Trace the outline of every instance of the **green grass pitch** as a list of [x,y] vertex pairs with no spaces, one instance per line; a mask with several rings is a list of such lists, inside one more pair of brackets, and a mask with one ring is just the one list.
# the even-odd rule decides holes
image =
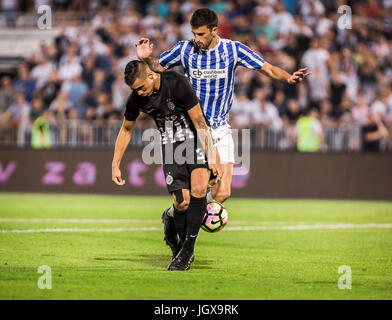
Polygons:
[[[183,272],[170,272],[165,269],[170,261],[170,250],[163,242],[161,214],[170,204],[170,197],[140,197],[124,196],[20,194],[2,193],[0,197],[0,299],[211,299],[392,299],[392,202],[293,200],[231,199],[225,203],[229,213],[229,222],[225,229],[215,234],[200,231],[196,246],[195,259],[190,270]],[[38,279],[44,275],[37,272],[40,265],[51,267],[52,289],[38,289]],[[338,289],[338,278],[349,274],[337,272],[340,266],[349,266],[351,270],[351,289]]]

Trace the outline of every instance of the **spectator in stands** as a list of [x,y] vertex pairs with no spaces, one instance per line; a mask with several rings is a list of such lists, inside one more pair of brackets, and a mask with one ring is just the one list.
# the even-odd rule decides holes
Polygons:
[[22,63],[19,65],[18,72],[18,76],[14,82],[14,86],[15,90],[19,92],[23,92],[27,101],[30,102],[33,96],[34,90],[35,90],[36,84],[35,80],[31,78],[30,72],[27,63]]
[[14,128],[18,128],[21,123],[27,124],[29,113],[31,108],[30,104],[27,102],[23,93],[17,93],[16,96],[15,102],[9,106],[7,110],[4,113],[0,114],[0,123],[2,127]]
[[311,108],[307,113],[307,114],[299,119],[296,124],[297,144],[297,150],[303,152],[313,152],[320,151],[323,143],[323,131],[321,123],[318,118],[318,110],[315,108]]
[[368,121],[368,116],[370,109],[368,104],[366,100],[366,96],[364,91],[360,91],[358,94],[358,97],[356,105],[352,108],[352,116],[354,121],[358,124],[362,126],[366,124]]
[[130,93],[130,91],[129,86],[126,85],[124,81],[122,73],[118,73],[116,77],[116,79],[112,84],[111,90],[112,92],[112,103],[116,111],[121,112],[122,112],[123,109],[126,103],[127,98]]
[[33,99],[31,104],[31,108],[29,116],[31,124],[32,123],[43,113],[43,112],[46,108],[44,105],[42,97],[40,95],[36,95]]
[[53,71],[53,72],[49,74],[47,83],[45,85],[42,89],[37,92],[42,96],[43,102],[45,106],[49,106],[56,97],[61,88],[62,84],[61,80],[59,79],[56,71]]
[[95,69],[94,74],[94,78],[93,87],[89,90],[85,96],[84,100],[84,104],[86,105],[87,110],[90,109],[89,114],[94,113],[95,115],[95,109],[97,108],[98,104],[97,98],[100,93],[105,93],[109,94],[110,92],[111,85],[103,70],[99,69]]
[[265,90],[260,88],[255,90],[254,97],[251,102],[255,105],[255,110],[252,110],[251,117],[251,126],[262,129],[256,132],[258,141],[260,147],[265,148],[278,148],[280,135],[282,127],[282,121],[279,115],[277,108],[271,102],[266,99],[266,95]]
[[386,120],[388,103],[388,99],[390,95],[389,89],[385,88],[383,90],[382,88],[370,106],[371,112],[375,113],[379,116],[381,120]]
[[90,90],[93,87],[94,83],[94,77],[95,61],[95,57],[93,54],[89,54],[86,58],[82,64],[83,71],[82,72],[82,79],[88,86]]
[[31,78],[35,80],[36,82],[36,89],[40,89],[45,86],[48,80],[50,74],[55,70],[53,65],[46,55],[47,54],[42,54],[38,59],[38,63],[31,71]]
[[15,97],[15,90],[12,84],[12,80],[10,76],[5,76],[1,78],[0,97],[0,115],[12,104],[13,104]]
[[272,8],[268,6],[264,8],[256,8],[256,14],[254,15],[253,32],[254,37],[257,38],[261,35],[265,36],[268,43],[272,42],[276,39],[276,35],[278,30],[275,26],[270,23],[270,17],[273,12]]
[[283,121],[285,125],[289,126],[290,125],[295,125],[301,114],[301,110],[298,101],[295,99],[289,99],[287,103],[287,109],[284,109],[281,116]]
[[281,131],[283,123],[279,115],[279,113],[275,105],[274,105],[269,101],[266,100],[265,93],[263,89],[257,89],[255,92],[253,102],[257,107],[254,111],[252,109],[252,114],[251,118],[252,120],[251,125],[257,127],[261,126],[272,130],[273,131]]
[[231,112],[231,126],[237,129],[250,128],[251,122],[252,112],[254,112],[257,107],[254,103],[249,100],[245,90],[243,89],[239,89],[234,96]]
[[227,9],[227,4],[225,1],[219,0],[211,0],[207,5],[207,6],[209,9],[214,11],[218,14],[225,13]]
[[97,119],[106,119],[110,118],[112,114],[115,111],[113,106],[110,101],[110,98],[108,94],[104,92],[102,92],[98,94],[97,100],[96,115]]
[[320,120],[322,125],[325,126],[329,125],[333,123],[335,119],[334,118],[333,109],[332,104],[330,100],[325,98],[325,99],[322,100],[320,104]]
[[362,151],[367,152],[379,152],[381,149],[381,141],[389,136],[389,132],[388,131],[382,122],[378,114],[374,112],[369,112],[367,115],[367,122],[362,128]]
[[32,148],[37,149],[46,149],[51,147],[51,135],[49,123],[50,112],[49,110],[45,110],[40,116],[36,118],[33,124],[31,143]]
[[65,82],[62,86],[61,91],[67,93],[67,98],[69,102],[67,109],[68,110],[75,107],[78,111],[79,117],[83,118],[85,111],[85,105],[83,104],[83,100],[89,89],[88,85],[83,81],[82,82],[82,77],[81,73],[77,73],[70,82]]
[[342,109],[341,105],[344,97],[345,97],[346,93],[346,87],[347,87],[343,81],[341,72],[339,70],[335,69],[331,72],[331,78],[329,84],[329,100],[331,103],[331,115],[337,118],[341,115],[342,112],[341,108]]
[[289,37],[288,36],[292,29],[292,27],[295,23],[293,17],[287,10],[283,3],[277,1],[274,7],[275,10],[275,14],[270,17],[269,22],[279,33],[285,37]]
[[55,100],[51,103],[49,107],[50,111],[54,114],[57,119],[63,121],[67,119],[67,115],[69,111],[73,106],[71,102],[68,98],[68,95],[66,91],[62,90],[60,90]]
[[82,70],[82,68],[78,61],[79,60],[75,55],[73,51],[70,51],[65,57],[63,63],[60,63],[58,74],[59,78],[64,82],[68,82],[72,80],[76,75],[81,74]]

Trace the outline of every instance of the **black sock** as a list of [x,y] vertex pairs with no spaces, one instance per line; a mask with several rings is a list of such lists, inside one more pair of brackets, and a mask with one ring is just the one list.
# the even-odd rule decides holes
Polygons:
[[187,211],[178,211],[174,206],[174,222],[176,229],[177,232],[181,241],[184,242],[186,237],[187,217]]
[[199,198],[193,197],[191,194],[190,199],[190,203],[187,212],[187,221],[186,246],[188,250],[193,250],[195,242],[203,220],[206,209],[207,202],[206,200],[206,196]]

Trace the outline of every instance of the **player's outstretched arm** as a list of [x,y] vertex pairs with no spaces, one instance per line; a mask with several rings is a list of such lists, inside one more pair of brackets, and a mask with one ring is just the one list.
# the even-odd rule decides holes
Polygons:
[[258,71],[262,73],[273,79],[289,83],[290,84],[296,84],[303,81],[305,78],[311,74],[311,72],[306,72],[308,68],[302,68],[298,70],[291,75],[289,73],[282,69],[276,66],[271,65],[271,64],[266,61],[264,61],[263,67]]
[[219,153],[213,145],[211,134],[208,126],[205,120],[200,104],[199,103],[187,111],[194,125],[197,132],[198,137],[201,143],[205,142],[203,146],[208,161],[208,165],[213,174],[217,177],[213,183],[217,183],[221,178],[223,174],[223,166],[221,165]]
[[122,179],[121,175],[120,164],[123,156],[132,136],[132,132],[134,124],[134,121],[129,121],[124,119],[119,133],[116,140],[113,159],[112,164],[112,181],[117,185],[121,186],[125,184],[125,180]]
[[157,57],[151,57],[152,52],[153,48],[153,45],[148,38],[140,38],[138,43],[135,43],[137,55],[140,60],[147,62],[151,70],[156,71],[162,72],[166,70],[160,65]]

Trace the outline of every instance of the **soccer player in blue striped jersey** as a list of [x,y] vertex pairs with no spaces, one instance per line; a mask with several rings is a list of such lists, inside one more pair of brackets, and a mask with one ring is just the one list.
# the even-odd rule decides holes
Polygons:
[[[235,77],[235,70],[239,66],[258,71],[271,78],[293,84],[297,84],[310,74],[305,67],[291,74],[276,66],[271,65],[247,46],[240,42],[227,39],[223,39],[218,36],[218,19],[215,12],[206,8],[195,10],[190,22],[194,39],[177,42],[175,46],[163,53],[157,58],[151,57],[153,45],[147,38],[141,38],[136,45],[137,54],[140,59],[149,63],[151,69],[158,71],[164,71],[173,67],[182,65],[186,76],[190,82],[199,100],[204,113],[210,125],[212,137],[220,155],[224,170],[223,175],[219,183],[213,186],[207,196],[207,202],[216,201],[222,203],[230,197],[234,161],[234,146],[229,123],[229,113],[233,100]],[[174,207],[169,210],[169,216],[174,210],[174,218],[178,210]],[[179,209],[184,211],[186,205]],[[184,199],[185,204],[188,199]]]

